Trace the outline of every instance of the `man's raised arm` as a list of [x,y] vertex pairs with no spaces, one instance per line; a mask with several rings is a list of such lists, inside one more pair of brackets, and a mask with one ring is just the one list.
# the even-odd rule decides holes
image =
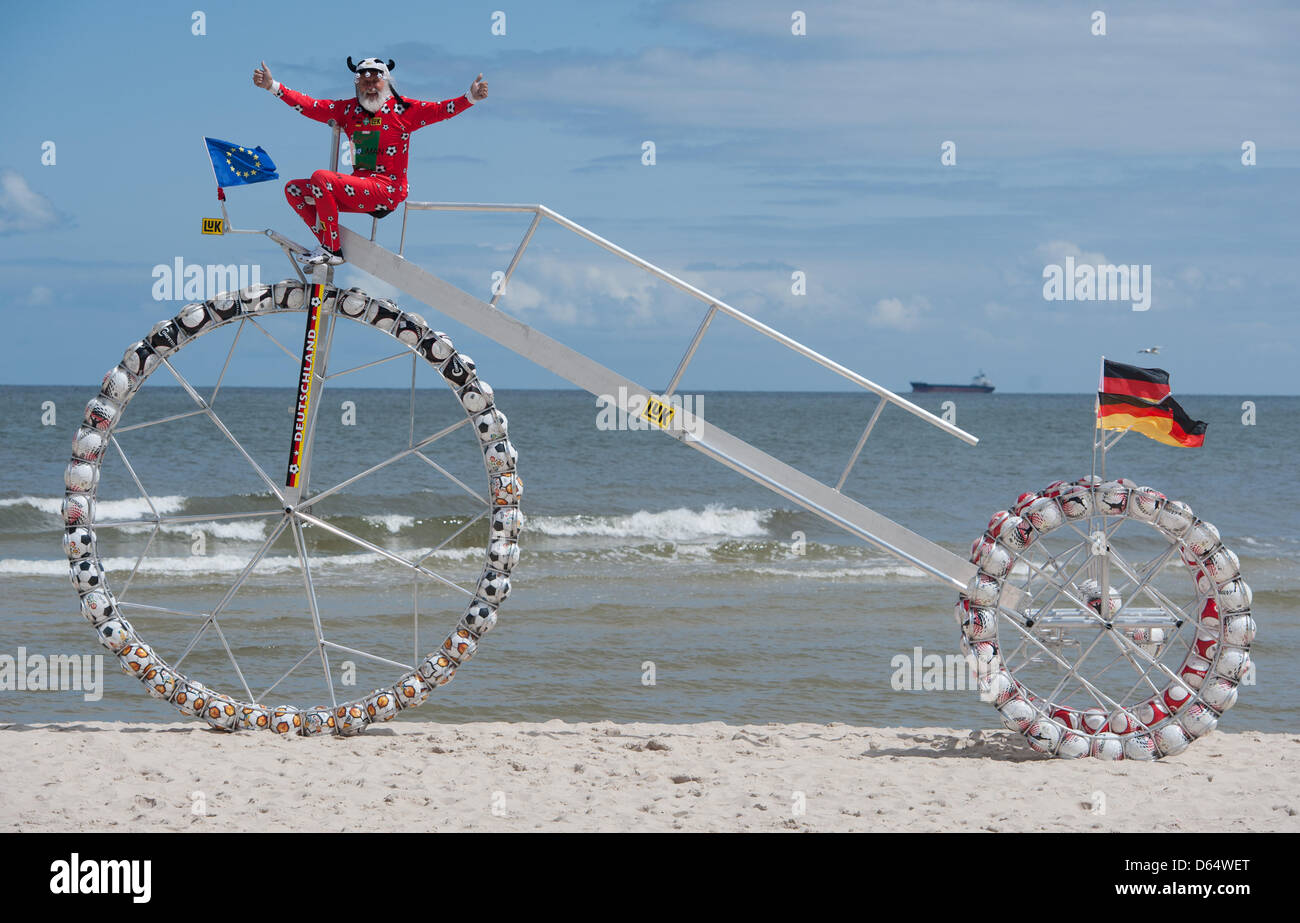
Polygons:
[[410,108],[406,117],[413,131],[430,124],[450,118],[467,109],[475,102],[485,99],[488,94],[488,86],[480,73],[471,84],[470,90],[462,96],[442,101],[425,101],[405,99]]
[[253,82],[257,86],[268,90],[299,112],[307,117],[320,122],[328,122],[341,114],[337,110],[334,102],[317,100],[305,94],[293,90],[274,80],[269,69],[263,61],[253,74]]

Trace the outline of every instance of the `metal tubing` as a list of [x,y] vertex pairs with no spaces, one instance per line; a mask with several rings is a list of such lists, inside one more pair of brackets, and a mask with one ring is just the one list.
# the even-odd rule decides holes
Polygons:
[[540,213],[536,213],[520,244],[510,262],[497,291],[493,295],[489,303],[495,306],[506,290],[509,280],[520,260],[525,249],[530,241],[540,222],[541,217]]
[[666,400],[674,393],[687,367],[694,355],[717,310],[716,304],[710,304],[709,308],[701,322],[697,331],[670,382],[662,395]]
[[886,398],[881,397],[842,474],[835,488],[837,491],[841,490],[867,441],[869,435],[880,416],[887,402]]

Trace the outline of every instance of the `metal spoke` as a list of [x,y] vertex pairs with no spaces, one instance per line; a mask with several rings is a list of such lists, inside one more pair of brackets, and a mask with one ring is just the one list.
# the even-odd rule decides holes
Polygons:
[[480,495],[466,484],[431,459],[425,456],[421,451],[415,451],[416,456],[434,468],[475,499],[486,506],[491,505],[488,499]]
[[232,651],[219,625],[214,618],[212,624],[216,631],[223,647],[224,647],[235,670],[241,684],[244,688],[250,702],[254,702],[253,695]]
[[388,665],[393,666],[408,672],[413,671],[414,667],[384,657],[349,647],[327,640],[322,640],[321,643],[325,646],[334,649],[370,659]]
[[302,506],[312,506],[320,500],[347,487],[359,480],[418,451],[469,423],[468,416],[455,423],[427,437],[418,444],[402,451],[386,460],[310,497],[302,502]]
[[282,344],[268,331],[259,323],[255,317],[249,316],[245,319],[250,323],[264,335],[283,352],[297,365],[301,360],[301,355],[291,351]]
[[213,391],[208,401],[209,405],[214,405],[233,355],[243,329],[246,318],[241,317],[239,322],[235,328],[235,332],[220,373],[214,386]]
[[200,415],[204,413],[204,409],[197,409],[146,422],[124,426],[119,426],[114,429],[114,437],[123,433],[141,429],[190,417]]
[[117,600],[119,607],[176,615],[194,618],[207,618],[207,613],[195,612],[168,608],[145,604],[136,602]]
[[490,507],[479,511],[474,517],[470,519],[453,533],[424,555],[415,562],[417,564],[422,564],[438,551],[444,547],[482,518],[489,512]]
[[409,349],[380,359],[375,360],[338,372],[333,373],[323,376],[323,380],[328,381],[359,371],[402,358],[413,353]]
[[325,641],[305,542],[302,532],[302,523],[296,519],[293,523],[292,533],[301,563],[307,599],[325,679],[330,692],[332,706],[337,708],[337,705],[328,658],[325,648]]
[[129,589],[131,584],[148,554],[149,550],[160,531],[160,527],[155,524],[145,545],[136,560],[129,575],[124,582],[116,597],[120,606],[122,601],[121,597],[125,595]]
[[473,598],[475,594],[461,586],[422,566],[408,560],[388,550],[376,545],[303,511],[297,511],[294,515],[303,521],[324,529],[350,542],[454,589],[461,593]]
[[285,679],[290,675],[309,658],[318,651],[318,645],[313,645],[294,665],[266,689],[255,701],[262,701]]
[[266,517],[284,515],[284,509],[264,511],[253,511],[242,513],[220,514],[191,514],[180,516],[160,516],[155,519],[141,519],[108,521],[95,523],[95,528],[124,527],[146,525],[162,525]]

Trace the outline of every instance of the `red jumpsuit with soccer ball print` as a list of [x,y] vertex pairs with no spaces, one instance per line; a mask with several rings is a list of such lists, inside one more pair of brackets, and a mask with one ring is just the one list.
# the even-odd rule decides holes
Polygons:
[[327,250],[339,250],[338,212],[385,213],[395,209],[408,195],[407,171],[409,135],[422,127],[453,117],[473,105],[467,95],[438,102],[390,98],[374,113],[367,112],[356,99],[318,100],[279,84],[275,94],[300,113],[319,122],[335,121],[351,141],[354,167],[351,175],[317,169],[309,179],[293,179],[285,185],[285,196]]

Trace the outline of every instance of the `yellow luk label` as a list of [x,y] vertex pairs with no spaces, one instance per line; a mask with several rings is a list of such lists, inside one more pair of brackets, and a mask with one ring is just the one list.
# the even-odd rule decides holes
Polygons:
[[642,412],[641,417],[662,429],[668,429],[672,422],[676,410],[675,406],[651,395],[647,400],[646,405]]
[[220,235],[224,233],[223,225],[225,220],[218,218],[202,218],[202,233],[210,235]]

